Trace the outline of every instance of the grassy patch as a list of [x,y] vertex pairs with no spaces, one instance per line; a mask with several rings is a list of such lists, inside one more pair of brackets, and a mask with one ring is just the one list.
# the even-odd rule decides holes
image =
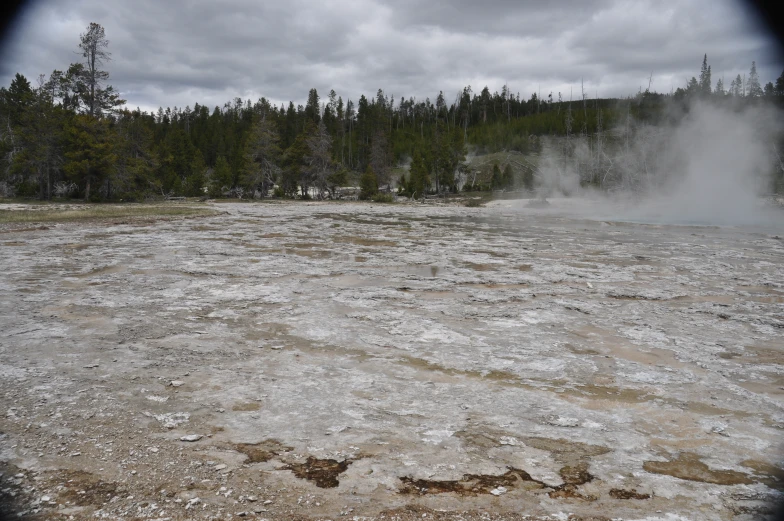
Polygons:
[[488,191],[481,192],[480,190],[475,192],[462,192],[454,197],[462,201],[464,206],[471,207],[479,207],[483,206],[494,199],[493,193]]
[[100,219],[133,218],[188,217],[214,215],[219,213],[209,207],[201,206],[159,205],[82,205],[70,207],[62,205],[36,205],[35,208],[13,209],[4,210],[0,206],[0,223],[67,222]]

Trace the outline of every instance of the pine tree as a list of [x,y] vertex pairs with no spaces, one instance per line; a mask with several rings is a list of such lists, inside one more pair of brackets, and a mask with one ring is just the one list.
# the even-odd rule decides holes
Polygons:
[[372,135],[370,150],[369,164],[376,176],[379,185],[389,185],[392,180],[390,175],[391,171],[390,167],[392,160],[391,156],[390,143],[385,130],[379,127]]
[[698,81],[694,76],[688,81],[686,89],[687,93],[693,95],[697,94],[701,92],[701,88]]
[[125,103],[114,90],[112,86],[104,84],[109,78],[109,73],[99,68],[112,59],[111,55],[106,49],[109,43],[105,36],[104,28],[96,23],[90,23],[85,34],[80,35],[80,41],[79,48],[84,60],[73,79],[77,83],[74,89],[78,94],[84,104],[84,111],[91,116],[98,117],[102,115],[104,111],[113,109]]
[[717,80],[716,87],[714,93],[720,96],[724,96],[726,94],[724,86],[723,79],[722,80],[721,78]]
[[502,175],[502,185],[504,189],[509,189],[513,188],[514,184],[514,175],[510,164],[507,164],[504,169]]
[[231,184],[232,176],[231,169],[229,164],[225,157],[221,155],[218,158],[210,180],[210,185],[209,192],[211,197],[220,197],[227,191],[232,188]]
[[426,192],[430,183],[428,175],[428,171],[426,163],[419,151],[415,151],[410,168],[408,188],[412,197],[417,198],[424,198]]
[[774,88],[774,94],[778,97],[784,97],[784,70],[782,73],[776,80]]
[[304,110],[306,118],[316,124],[320,121],[320,112],[319,97],[316,89],[312,88],[309,92],[307,102]]
[[112,190],[117,193],[126,194],[126,198],[135,199],[141,197],[143,193],[152,189],[159,190],[163,187],[154,177],[159,166],[156,156],[153,151],[153,131],[145,123],[141,115],[126,112],[121,113],[115,126],[116,138],[116,162],[111,179]]
[[245,164],[241,183],[252,191],[260,191],[263,197],[276,182],[280,172],[279,164],[281,152],[279,145],[280,141],[276,125],[270,117],[265,114],[256,117],[245,146]]
[[501,171],[498,162],[494,162],[492,170],[491,187],[494,191],[495,190],[503,188],[502,172]]
[[756,67],[756,64],[753,60],[751,67],[748,82],[748,96],[753,98],[762,96],[763,92],[760,83]]
[[283,167],[281,181],[282,188],[286,196],[295,197],[298,187],[302,197],[309,198],[309,191],[312,181],[310,177],[310,172],[304,168],[305,164],[305,157],[308,152],[307,142],[308,136],[312,133],[315,125],[307,119],[305,122],[305,130],[297,135],[290,147],[287,148],[283,155]]
[[14,128],[22,123],[23,115],[29,107],[33,104],[35,96],[30,82],[22,75],[17,72],[8,89],[3,89],[3,96],[9,119],[8,124]]
[[325,192],[333,193],[335,186],[329,182],[334,181],[333,176],[336,170],[336,165],[332,158],[331,152],[332,146],[332,139],[328,132],[325,124],[321,120],[311,131],[306,140],[307,151],[303,158],[304,164],[303,171],[307,172],[307,175],[319,192],[319,197],[323,198]]
[[368,165],[365,171],[360,178],[360,199],[367,200],[378,193],[378,183],[377,178],[370,165]]
[[[22,108],[22,112],[8,118],[17,122],[12,138],[15,152],[9,171],[19,174],[19,178],[32,196],[32,187],[37,184],[39,199],[50,199],[52,191],[52,183],[59,172],[63,163],[62,149],[63,143],[62,127],[66,116],[62,108],[54,105],[43,75],[39,79],[39,88],[29,92],[16,78],[9,92],[12,100],[17,100],[11,108]],[[19,99],[25,100],[23,104],[19,105]]]
[[701,94],[706,96],[711,94],[711,69],[707,62],[707,55],[705,53],[701,69],[699,83]]
[[733,81],[732,80],[730,92],[733,96],[737,97],[741,97],[744,95],[743,88],[743,81],[739,73]]
[[109,176],[116,163],[113,140],[107,120],[100,120],[85,114],[75,116],[66,127],[67,146],[65,170],[71,180],[78,184],[83,191],[85,200],[90,200],[95,197],[95,191]]

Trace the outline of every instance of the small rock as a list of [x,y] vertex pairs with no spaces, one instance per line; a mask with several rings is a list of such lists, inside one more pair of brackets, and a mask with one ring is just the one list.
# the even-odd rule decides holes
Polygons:
[[276,350],[282,350],[283,346],[271,346],[271,349]]
[[215,470],[219,471],[227,468],[227,465],[225,464],[218,464],[220,465],[215,465],[214,468]]
[[175,387],[179,387],[183,385],[184,385],[185,382],[180,380],[173,380],[170,382],[170,386]]
[[499,496],[507,492],[506,488],[502,486],[500,486],[490,491],[490,493],[496,496]]
[[89,369],[95,368],[99,367],[99,364],[95,363],[93,364],[85,365],[84,368]]
[[262,503],[265,505],[268,505],[273,503],[273,501],[271,500],[266,500]]
[[47,495],[43,496],[42,496],[40,500],[42,502],[47,502],[51,501],[51,497]]
[[545,420],[546,423],[553,426],[564,427],[579,427],[579,420],[575,418],[571,418],[553,415],[549,415]]
[[81,452],[72,452],[74,453],[70,453],[69,456],[74,457],[76,457],[81,456]]
[[148,450],[153,453],[158,453],[159,451],[160,450],[156,447],[149,447]]
[[593,289],[593,285],[589,282],[586,283],[588,288]]
[[203,435],[197,434],[189,434],[191,435],[182,436],[179,441],[188,442],[194,442],[198,441],[203,438]]
[[245,499],[250,502],[255,502],[259,499],[255,496],[249,496]]

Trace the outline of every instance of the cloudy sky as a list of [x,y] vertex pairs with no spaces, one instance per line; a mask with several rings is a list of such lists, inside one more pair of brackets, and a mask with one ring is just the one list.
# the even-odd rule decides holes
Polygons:
[[775,42],[756,22],[744,5],[734,0],[533,0],[291,0],[287,2],[251,0],[32,0],[19,17],[1,52],[0,81],[7,86],[16,71],[32,79],[81,59],[76,51],[80,35],[91,21],[104,26],[113,60],[107,67],[112,83],[131,106],[147,110],[200,103],[215,107],[236,97],[304,103],[309,89],[315,87],[324,99],[331,88],[345,99],[374,94],[380,87],[389,95],[433,99],[442,89],[449,101],[467,84],[477,92],[485,85],[498,92],[505,83],[526,99],[535,91],[579,97],[581,79],[589,96],[626,96],[645,88],[652,73],[652,88],[662,93],[684,85],[690,76],[698,76],[703,54],[707,52],[714,82],[723,75],[727,86],[736,74],[747,74],[752,60],[756,60],[762,83],[774,80],[784,69]]

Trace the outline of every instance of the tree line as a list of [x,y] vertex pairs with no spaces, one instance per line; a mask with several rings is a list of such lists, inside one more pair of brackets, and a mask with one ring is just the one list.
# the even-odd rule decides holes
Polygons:
[[776,81],[761,85],[753,62],[748,76],[734,78],[727,89],[721,79],[712,88],[711,71],[705,55],[699,78],[693,77],[685,86],[667,95],[646,91],[625,99],[588,99],[583,91],[578,100],[564,100],[561,93],[523,98],[505,85],[499,94],[486,87],[476,94],[469,85],[451,97],[440,91],[433,101],[389,95],[379,88],[375,96],[344,100],[332,89],[323,99],[315,88],[310,90],[305,105],[275,105],[265,98],[254,101],[237,98],[213,109],[203,105],[167,108],[153,113],[129,109],[108,81],[109,43],[102,26],[92,22],[77,44],[82,59],[65,70],[39,76],[35,85],[19,73],[0,93],[0,195],[42,198],[76,197],[88,200],[138,200],[164,196],[340,198],[343,186],[359,186],[361,198],[379,197],[376,193],[395,189],[402,194],[418,198],[434,192],[534,186],[531,168],[518,177],[507,167],[494,167],[491,180],[477,182],[465,160],[469,145],[478,154],[504,150],[531,153],[540,152],[543,136],[601,136],[604,131],[633,120],[654,123],[673,114],[662,108],[669,103],[680,103],[684,112],[693,98],[735,103],[782,102],[784,98],[784,72]]

